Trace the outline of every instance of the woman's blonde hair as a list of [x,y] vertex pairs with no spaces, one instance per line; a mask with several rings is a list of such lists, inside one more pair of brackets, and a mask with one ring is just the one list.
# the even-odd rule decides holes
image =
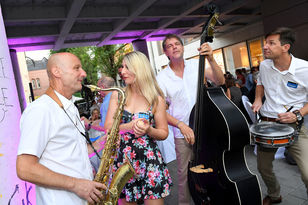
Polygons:
[[[158,96],[160,96],[164,99],[164,95],[160,88],[159,88],[155,75],[148,59],[144,54],[138,51],[135,51],[128,53],[124,56],[123,60],[127,67],[129,71],[130,71],[135,74],[135,83],[136,85],[140,90],[143,95],[151,106],[153,106],[153,112],[155,112],[155,109],[158,102]],[[127,87],[127,98],[128,100],[131,92],[131,87],[129,84]]]

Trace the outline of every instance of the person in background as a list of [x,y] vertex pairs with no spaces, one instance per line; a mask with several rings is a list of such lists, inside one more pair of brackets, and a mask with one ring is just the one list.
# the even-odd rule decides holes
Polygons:
[[[136,175],[130,179],[124,188],[120,196],[120,204],[135,204],[140,200],[144,201],[145,205],[155,204],[160,205],[164,204],[164,198],[170,194],[170,188],[172,181],[168,170],[164,162],[161,154],[156,142],[158,140],[165,140],[168,135],[168,127],[166,115],[166,105],[163,94],[157,84],[153,70],[147,57],[141,52],[136,51],[128,53],[124,56],[122,64],[122,69],[121,73],[127,87],[125,91],[126,95],[126,100],[121,123],[119,129],[122,134],[118,155],[114,163],[114,172],[125,162],[129,160],[135,169]],[[110,129],[114,121],[113,117],[118,108],[118,92],[113,92],[110,100],[110,104],[107,115],[105,125],[105,129]]]
[[248,97],[250,102],[253,103],[255,98],[255,93],[257,84],[257,80],[259,75],[259,71],[255,71],[252,75],[253,86],[252,87],[250,91],[249,92],[247,97]]
[[248,76],[246,68],[243,67],[241,70],[242,75],[245,77],[245,81],[246,83],[247,74]]
[[[103,102],[100,108],[101,118],[101,122],[98,124],[102,127],[104,127],[106,117],[109,105],[110,100],[112,93],[112,91],[99,91],[100,95],[104,98],[103,101]],[[98,87],[105,89],[110,88],[115,86],[115,82],[113,78],[106,76],[105,76],[100,79],[99,78],[98,84],[97,82]]]
[[256,67],[252,67],[250,73],[247,75],[246,80],[245,86],[248,90],[249,93],[250,91],[253,87],[254,86],[253,75],[256,71],[257,73],[257,69]]
[[[101,136],[105,135],[105,132],[102,131],[102,129],[93,129],[91,128],[96,128],[96,126],[91,127],[93,123],[96,124],[100,121],[100,114],[99,107],[97,105],[93,105],[90,109],[91,113],[91,115],[89,119],[89,124],[85,126],[88,131],[90,139],[93,142],[100,138]],[[85,121],[83,120],[87,119],[85,117],[81,117],[81,120]]]
[[[189,160],[192,158],[192,146],[195,141],[194,131],[188,126],[189,122],[189,117],[196,100],[197,92],[198,73],[199,61],[195,59],[188,60],[184,60],[183,56],[184,54],[184,48],[182,40],[177,35],[169,34],[164,38],[162,45],[165,54],[170,61],[168,67],[158,73],[157,78],[158,83],[164,94],[165,98],[170,99],[170,114],[167,114],[168,124],[172,126],[174,132],[178,174],[178,194],[179,204],[190,204],[191,198],[188,187],[187,178],[187,169]],[[217,85],[221,85],[224,84],[224,76],[222,71],[213,56],[213,52],[210,46],[206,43],[203,43],[199,49],[200,55],[205,55],[210,65],[210,68],[205,70],[205,77],[213,82]]]
[[100,111],[98,107],[99,106],[93,105],[90,109],[91,116],[90,116],[89,120],[92,122],[98,120],[100,120]]
[[[84,126],[79,117],[79,113],[77,109],[74,105],[72,95],[76,92],[81,90],[83,80],[86,76],[79,59],[74,55],[70,53],[57,53],[50,56],[47,65],[47,70],[50,87],[47,92],[38,99],[30,104],[25,110],[22,115],[20,123],[21,133],[16,164],[17,175],[21,179],[36,184],[36,204],[41,205],[85,205],[87,200],[90,203],[99,202],[103,197],[100,189],[107,189],[103,184],[93,181],[93,177],[91,165],[87,155],[93,151],[88,144],[84,136],[86,135]],[[96,149],[100,147],[100,140],[93,144]]]
[[227,89],[226,94],[229,99],[238,107],[241,107],[242,95],[241,89],[237,86],[235,84],[235,79],[231,76],[227,76],[225,81]]
[[[178,182],[177,171],[176,156],[174,139],[173,128],[172,126],[168,125],[168,129],[169,133],[167,139],[160,141],[156,141],[157,144],[160,150],[163,157],[164,161],[167,165],[173,184],[172,190],[169,196],[166,197],[165,201],[165,205],[171,205],[178,204]],[[170,112],[169,107],[170,103],[170,99],[166,99],[166,109],[169,114]]]
[[[83,118],[81,119],[85,121],[86,128],[87,127],[90,125],[91,127],[95,126],[98,129],[104,129],[105,120],[109,105],[110,98],[112,93],[112,91],[98,91],[99,95],[103,98],[103,101],[100,107],[100,120],[94,121],[91,122],[91,121],[85,118]],[[106,89],[115,86],[115,82],[113,78],[105,76],[103,76],[103,77],[99,79],[97,84],[99,88]]]
[[[276,29],[265,36],[264,53],[265,60],[260,64],[260,70],[256,90],[255,100],[252,106],[254,112],[260,112],[262,121],[270,121],[288,124],[298,132],[298,140],[294,142],[291,146],[286,147],[296,162],[300,171],[303,181],[308,191],[308,130],[303,124],[303,118],[308,112],[308,105],[307,101],[308,97],[308,62],[293,56],[290,51],[295,41],[295,33],[289,28],[282,27]],[[263,205],[268,205],[281,202],[282,198],[280,194],[280,186],[273,170],[273,160],[277,149],[271,149],[258,146],[257,153],[257,159],[258,169],[267,187],[267,195],[263,200]],[[265,100],[262,104],[262,99],[265,94]]]
[[241,87],[244,85],[245,85],[246,81],[245,77],[242,73],[242,69],[236,69],[235,73],[236,75],[237,81],[238,79]]

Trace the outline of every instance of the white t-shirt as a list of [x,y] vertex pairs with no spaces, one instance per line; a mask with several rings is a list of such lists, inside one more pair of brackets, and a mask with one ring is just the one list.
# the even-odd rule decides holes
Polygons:
[[[174,139],[173,128],[173,126],[169,126],[168,124],[168,129],[169,133],[167,139],[161,141],[157,140],[156,142],[160,150],[163,157],[165,163],[168,163],[172,161],[176,160],[176,155]],[[169,113],[170,113],[170,108],[166,111]]]
[[[183,79],[175,75],[175,74],[169,65],[157,75],[157,79],[158,83],[166,98],[170,98],[170,115],[183,122],[189,126],[189,117],[193,107],[195,105],[196,99],[197,88],[198,80],[198,74],[199,60],[195,59],[194,59],[184,61],[185,66],[184,68]],[[179,129],[173,126],[174,136],[177,138],[184,138]]]
[[[79,112],[72,102],[56,92],[66,111],[72,120],[72,122],[69,118],[56,102],[46,95],[42,96],[28,106],[22,115],[20,124],[21,132],[20,145],[19,143],[18,155],[25,154],[36,155],[39,159],[39,163],[45,166],[49,169],[55,172],[74,177],[92,180],[93,176],[91,165],[88,156],[87,146],[85,138],[81,135],[74,125],[75,124],[80,131],[84,133],[84,128],[80,121]],[[36,185],[36,203],[39,205],[82,205],[86,204],[86,201],[78,197],[75,193],[63,190],[48,188]]]
[[168,126],[169,131],[169,135],[168,135],[167,139],[160,141],[156,141],[156,142],[163,157],[165,163],[168,163],[172,161],[176,160],[175,144],[174,141],[173,129],[172,126]]
[[307,61],[291,56],[292,58],[290,66],[288,70],[282,72],[275,68],[274,64],[272,60],[268,59],[260,63],[260,73],[258,79],[258,85],[263,85],[266,99],[263,105],[260,110],[262,116],[274,118],[277,118],[278,113],[282,113],[286,112],[286,109],[295,106],[292,110],[296,110],[302,108],[308,101],[308,61]]

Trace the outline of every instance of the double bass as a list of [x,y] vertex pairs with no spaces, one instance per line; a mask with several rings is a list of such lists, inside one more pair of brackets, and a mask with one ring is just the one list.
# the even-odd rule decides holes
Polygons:
[[[204,82],[204,73],[205,57],[200,55],[197,100],[190,119],[190,126],[193,128],[196,139],[193,149],[193,159],[189,162],[188,173],[188,182],[191,195],[196,205],[202,205],[206,204],[215,205],[262,205],[262,199],[259,182],[256,176],[248,169],[245,157],[245,146],[250,143],[251,137],[248,124],[243,114],[226,96],[221,87],[208,87]],[[210,12],[211,14],[208,21],[203,28],[200,45],[204,42],[213,42],[214,27],[218,21],[219,15],[215,6],[211,6]]]

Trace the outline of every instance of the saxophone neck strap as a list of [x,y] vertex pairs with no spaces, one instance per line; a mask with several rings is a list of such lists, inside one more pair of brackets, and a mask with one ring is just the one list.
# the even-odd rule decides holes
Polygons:
[[56,102],[65,113],[76,128],[80,133],[81,135],[85,137],[86,140],[91,147],[98,158],[100,159],[100,157],[97,151],[94,147],[93,144],[90,139],[87,131],[85,129],[85,133],[82,133],[74,123],[71,118],[67,113],[65,110],[63,105],[59,98],[54,91],[55,90],[51,87],[49,87],[45,93],[47,95]]
[[51,98],[63,109],[64,109],[63,105],[59,98],[54,91],[55,90],[51,87],[49,87],[45,93],[47,95]]

